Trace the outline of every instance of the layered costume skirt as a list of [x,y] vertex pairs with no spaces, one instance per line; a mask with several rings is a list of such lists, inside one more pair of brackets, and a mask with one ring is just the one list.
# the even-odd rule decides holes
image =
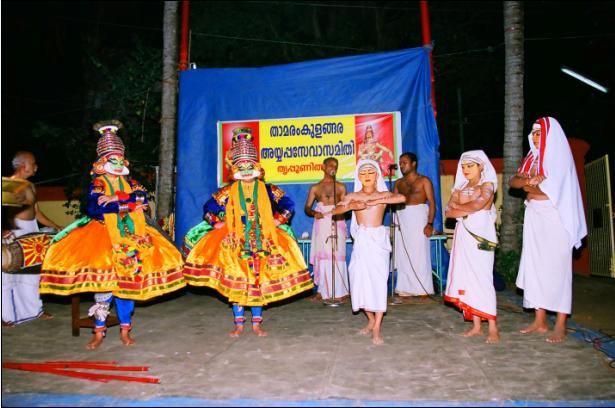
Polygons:
[[139,249],[140,269],[138,273],[127,273],[116,266],[113,248],[106,226],[102,221],[91,219],[85,225],[77,227],[49,247],[42,266],[40,289],[41,294],[67,295],[86,292],[111,292],[121,299],[146,300],[178,290],[186,285],[182,275],[183,261],[181,254],[165,237],[154,228],[145,225],[145,234],[151,238],[148,248]]
[[211,230],[198,240],[187,257],[184,272],[185,279],[189,285],[213,288],[227,298],[229,302],[244,306],[261,306],[290,297],[310,289],[314,286],[301,251],[295,239],[280,227],[276,228],[277,245],[270,240],[263,240],[263,250],[252,253],[243,251],[241,245],[229,239],[230,235],[226,226]]

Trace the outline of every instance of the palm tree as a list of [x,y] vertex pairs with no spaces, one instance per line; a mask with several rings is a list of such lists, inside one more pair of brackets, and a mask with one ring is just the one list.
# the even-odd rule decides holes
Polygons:
[[157,202],[156,207],[156,215],[158,219],[166,217],[170,214],[172,200],[174,180],[175,127],[177,104],[177,87],[178,41],[177,36],[178,16],[178,1],[164,1],[163,31],[163,62],[162,85],[161,126],[159,159],[160,171]]
[[[523,82],[524,76],[524,28],[522,2],[518,1],[504,1],[505,70],[504,145],[503,149],[504,165],[503,184],[507,187],[508,180],[515,174],[522,158],[523,138],[524,104]],[[520,211],[521,200],[507,192],[508,188],[504,186],[503,207],[501,218],[501,227],[500,234],[501,250],[503,254],[513,251],[519,254],[521,224],[518,215]]]

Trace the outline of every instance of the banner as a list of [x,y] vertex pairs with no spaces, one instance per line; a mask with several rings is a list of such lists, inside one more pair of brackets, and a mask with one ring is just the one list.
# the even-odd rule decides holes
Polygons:
[[232,159],[231,148],[234,129],[250,129],[259,161],[266,176],[265,180],[269,183],[316,183],[322,179],[323,160],[332,156],[338,160],[337,181],[353,182],[356,161],[365,158],[369,158],[379,162],[384,176],[388,178],[392,166],[401,152],[401,129],[399,112],[369,114],[246,121],[218,121],[218,187],[230,182]]
[[[181,243],[186,232],[202,220],[204,204],[220,186],[224,176],[220,166],[224,147],[219,142],[219,135],[225,135],[220,126],[226,123],[251,124],[259,142],[259,155],[266,148],[305,146],[305,134],[297,138],[297,126],[308,125],[311,137],[313,124],[314,138],[309,143],[314,149],[328,145],[347,145],[354,136],[355,161],[365,138],[368,124],[373,122],[372,129],[376,138],[381,138],[379,123],[370,119],[371,115],[391,115],[393,139],[389,142],[378,142],[392,151],[395,157],[391,158],[386,150],[382,149],[382,164],[398,161],[400,152],[414,152],[418,157],[418,172],[432,181],[436,198],[436,218],[433,227],[442,231],[439,167],[439,138],[431,102],[431,84],[428,49],[422,47],[402,50],[254,68],[204,68],[181,71],[179,88],[176,201],[176,243]],[[297,168],[277,166],[307,165],[307,158],[296,157],[292,163],[287,163],[285,158],[259,158],[266,162],[265,181],[277,183],[295,204],[291,226],[298,236],[312,230],[313,218],[308,217],[303,210],[310,186],[310,180],[318,179],[319,170],[297,172]],[[344,132],[325,135],[322,127],[319,139],[316,124],[342,123]],[[314,167],[325,158],[314,151]],[[344,162],[343,176],[348,181],[349,164]],[[279,136],[291,131],[291,125],[295,125],[295,136]],[[353,183],[347,182],[347,191],[353,191]],[[356,121],[352,132],[352,117]],[[334,129],[328,124],[327,132]],[[263,144],[265,134],[268,140]]]

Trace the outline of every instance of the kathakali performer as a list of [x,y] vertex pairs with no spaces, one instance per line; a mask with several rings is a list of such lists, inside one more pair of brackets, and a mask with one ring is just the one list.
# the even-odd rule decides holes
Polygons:
[[147,190],[129,177],[128,162],[124,157],[124,144],[116,133],[122,126],[121,122],[115,121],[94,124],[94,128],[100,135],[97,146],[98,158],[92,170],[93,179],[88,188],[86,216],[76,221],[57,234],[48,250],[42,266],[40,286],[40,294],[69,295],[86,292],[95,292],[96,304],[90,308],[89,314],[95,318],[94,337],[86,347],[95,350],[102,342],[106,332],[106,321],[113,299],[120,323],[121,341],[127,346],[135,343],[129,335],[132,325],[132,315],[136,300],[146,300],[178,290],[186,285],[182,275],[183,263],[182,255],[171,242],[155,229],[147,224],[143,210],[148,206]]
[[235,328],[229,335],[236,338],[243,332],[245,307],[251,307],[253,332],[260,336],[268,335],[262,328],[262,306],[290,297],[313,288],[313,284],[301,251],[288,224],[293,214],[294,203],[279,187],[266,183],[260,178],[262,172],[253,143],[251,128],[238,128],[233,130],[232,156],[233,164],[231,171],[235,182],[218,190],[204,205],[204,221],[191,229],[184,240],[189,253],[184,270],[184,275],[188,284],[213,288],[226,297],[232,305]]

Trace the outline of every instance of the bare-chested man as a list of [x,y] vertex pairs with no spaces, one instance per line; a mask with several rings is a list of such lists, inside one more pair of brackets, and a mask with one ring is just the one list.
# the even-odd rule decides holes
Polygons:
[[394,192],[403,194],[406,198],[404,207],[397,210],[397,221],[399,228],[395,230],[395,256],[397,273],[397,280],[395,288],[396,293],[401,297],[420,296],[425,297],[434,293],[431,263],[430,246],[430,238],[434,233],[433,223],[435,215],[435,205],[433,185],[428,177],[421,175],[417,172],[418,159],[414,153],[407,152],[400,155],[399,164],[403,177],[395,181]]
[[[45,320],[53,319],[52,315],[43,310],[42,301],[39,295],[40,274],[11,274],[2,272],[2,325],[10,327],[37,318]],[[23,204],[13,216],[14,229],[7,233],[4,239],[12,239],[30,233],[39,231],[38,223],[59,230],[63,229],[47,217],[40,209],[37,201],[36,190],[32,183],[28,183],[26,187],[19,193]],[[11,178],[26,180],[34,175],[38,169],[35,157],[31,152],[19,151],[15,155],[12,161],[14,172]]]
[[383,225],[383,218],[387,204],[396,204],[405,202],[405,198],[402,194],[388,192],[385,182],[377,162],[372,160],[361,160],[357,163],[355,174],[354,192],[346,195],[345,199],[332,210],[333,215],[341,214],[352,210],[351,233],[354,239],[354,245],[349,266],[351,298],[353,312],[363,309],[368,319],[368,324],[359,332],[364,335],[372,334],[372,343],[380,346],[384,341],[381,330],[382,319],[387,307],[387,281],[389,273],[389,261],[391,249],[388,228]]
[[[335,207],[334,196],[334,187],[337,202],[343,200],[346,194],[346,188],[344,184],[336,181],[335,177],[338,167],[338,160],[330,156],[323,161],[323,179],[310,187],[304,210],[307,215],[314,218],[311,240],[310,253],[310,261],[314,269],[314,282],[318,287],[318,292],[312,299],[347,298],[349,293],[346,260],[346,245],[347,231],[346,224],[342,216],[336,216],[334,222],[329,212]],[[332,275],[332,255],[335,260],[335,276]],[[333,238],[337,233],[337,241]],[[312,209],[315,201],[317,206]],[[332,292],[335,285],[335,293]]]
[[523,190],[527,193],[523,232],[523,245],[516,285],[524,291],[524,308],[535,308],[535,318],[533,323],[521,330],[521,333],[546,333],[549,329],[547,321],[547,311],[556,312],[557,316],[553,332],[545,340],[551,343],[561,343],[566,335],[566,320],[572,306],[572,249],[581,247],[581,240],[587,233],[586,223],[579,183],[572,154],[566,137],[558,121],[551,117],[542,117],[535,122],[529,137],[530,149],[517,174],[510,179],[509,186]]
[[482,335],[481,320],[488,320],[489,329],[486,343],[498,343],[500,338],[496,323],[497,315],[495,289],[493,283],[494,252],[497,240],[495,225],[496,217],[494,202],[494,196],[497,189],[497,177],[494,167],[481,149],[463,153],[459,161],[452,195],[445,209],[445,216],[457,219],[453,240],[453,245],[444,300],[453,304],[462,310],[464,319],[473,321],[473,327],[462,333],[463,337],[472,337]]

